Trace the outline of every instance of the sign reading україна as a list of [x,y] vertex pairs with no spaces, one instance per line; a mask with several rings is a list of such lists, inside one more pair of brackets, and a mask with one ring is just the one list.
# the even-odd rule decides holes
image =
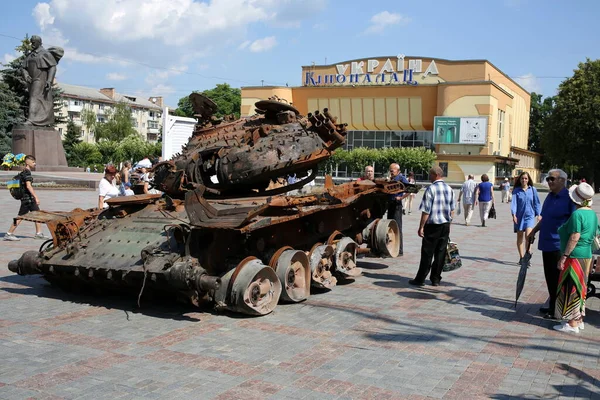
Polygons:
[[313,67],[303,67],[303,86],[360,85],[403,84],[414,85],[418,84],[415,75],[420,74],[423,78],[432,75],[438,75],[438,67],[433,59],[423,73],[422,68],[423,63],[422,59],[411,59],[405,60],[405,55],[398,55],[395,59],[389,58],[382,63],[379,59],[368,59],[360,61],[355,61],[335,65],[336,70],[335,74],[315,72]]

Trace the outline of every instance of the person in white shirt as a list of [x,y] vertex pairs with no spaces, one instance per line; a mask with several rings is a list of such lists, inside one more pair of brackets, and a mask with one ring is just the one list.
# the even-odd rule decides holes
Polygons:
[[110,165],[105,168],[105,173],[104,177],[100,180],[98,191],[99,189],[98,209],[102,210],[109,207],[106,201],[111,198],[119,196],[119,192],[118,188],[114,185],[114,181],[117,171],[115,167]]
[[152,168],[152,163],[149,158],[150,157],[146,157],[137,163],[137,164],[135,168],[137,169],[140,168]]
[[467,180],[463,184],[460,190],[458,200],[458,207],[464,195],[463,206],[465,218],[465,225],[468,226],[470,222],[473,213],[473,209],[475,201],[475,196],[476,184],[474,180],[474,175],[469,174]]

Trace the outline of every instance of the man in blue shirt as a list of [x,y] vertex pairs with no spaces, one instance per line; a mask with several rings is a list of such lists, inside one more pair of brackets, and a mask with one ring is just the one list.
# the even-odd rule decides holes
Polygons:
[[432,183],[425,191],[420,207],[422,214],[419,227],[418,234],[422,239],[420,264],[418,272],[414,279],[410,280],[409,284],[423,287],[425,279],[429,273],[432,286],[439,286],[449,239],[450,227],[455,207],[454,191],[443,180],[443,170],[438,166],[434,166],[429,173],[429,178]]
[[[387,218],[396,220],[399,229],[400,241],[400,250],[399,255],[403,255],[403,243],[402,220],[403,211],[402,200],[410,194],[402,191],[401,193],[392,195],[389,196]],[[394,181],[399,181],[405,184],[409,184],[409,181],[400,172],[400,166],[396,163],[392,163],[389,168],[390,175],[390,179]]]
[[546,178],[550,191],[543,204],[541,214],[542,218],[533,229],[529,236],[529,242],[534,243],[536,232],[540,232],[538,248],[542,252],[544,272],[549,294],[549,307],[541,307],[540,311],[545,314],[545,318],[553,318],[555,309],[556,295],[559,277],[560,272],[557,267],[558,262],[561,257],[560,248],[560,241],[558,233],[558,228],[567,221],[575,209],[575,205],[570,199],[568,190],[565,186],[567,179],[567,174],[563,171],[559,169],[554,169],[549,171],[548,175]]

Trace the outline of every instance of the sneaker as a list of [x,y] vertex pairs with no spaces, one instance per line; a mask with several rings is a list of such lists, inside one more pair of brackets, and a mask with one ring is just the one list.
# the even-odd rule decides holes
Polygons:
[[440,286],[440,282],[438,281],[431,281],[431,285],[434,286]]
[[20,241],[20,239],[14,235],[9,233],[6,233],[3,240],[8,241]]
[[568,333],[579,333],[579,328],[577,327],[573,327],[566,322],[564,323],[559,325],[555,325],[553,328],[558,331]]
[[482,222],[482,227],[483,227],[487,226],[485,225],[485,221]]
[[420,282],[414,279],[412,279],[407,282],[411,285],[418,286],[424,286],[424,283],[422,282]]
[[50,238],[46,236],[42,233],[36,233],[34,236],[35,239],[45,240],[50,239]]

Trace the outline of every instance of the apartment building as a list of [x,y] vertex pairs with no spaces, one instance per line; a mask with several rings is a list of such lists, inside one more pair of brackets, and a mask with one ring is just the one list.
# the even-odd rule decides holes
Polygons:
[[[132,113],[132,125],[146,141],[154,142],[158,140],[162,125],[163,96],[154,96],[147,99],[139,96],[117,93],[114,88],[106,88],[98,89],[61,83],[57,83],[62,92],[63,105],[61,110],[62,114],[82,128],[82,140],[89,143],[95,143],[94,132],[83,125],[81,113],[84,108],[94,111],[98,123],[106,122],[108,116],[116,104],[122,102],[130,106]],[[56,127],[63,136],[66,132],[67,124],[63,123]]]

